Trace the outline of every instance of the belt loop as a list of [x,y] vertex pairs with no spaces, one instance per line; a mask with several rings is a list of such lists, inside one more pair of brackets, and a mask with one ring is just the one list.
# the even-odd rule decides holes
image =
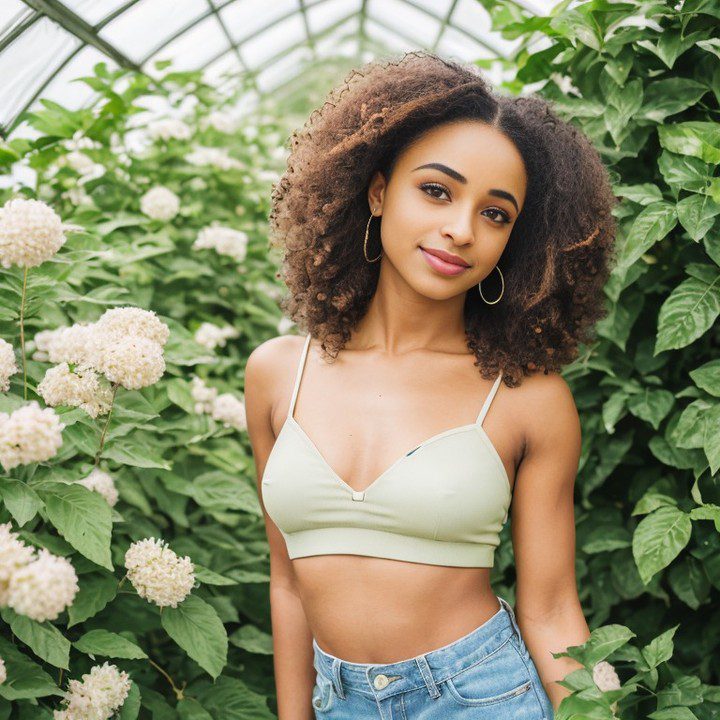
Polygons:
[[421,674],[425,682],[431,697],[436,698],[441,694],[435,682],[433,675],[426,658],[425,655],[421,655],[415,658],[415,659]]
[[503,597],[497,596],[500,603],[506,610],[508,614],[513,627],[518,635],[518,637],[522,642],[522,635],[518,624],[515,615],[514,611],[512,607]]
[[334,688],[336,693],[341,699],[345,699],[344,689],[341,678],[341,666],[342,660],[336,657],[332,660],[332,667],[331,671]]

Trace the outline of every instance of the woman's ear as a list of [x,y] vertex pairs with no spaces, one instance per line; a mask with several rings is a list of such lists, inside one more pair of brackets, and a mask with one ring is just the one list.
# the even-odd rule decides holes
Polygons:
[[384,176],[380,171],[375,171],[369,184],[368,193],[368,201],[370,209],[381,209],[383,205],[386,183]]

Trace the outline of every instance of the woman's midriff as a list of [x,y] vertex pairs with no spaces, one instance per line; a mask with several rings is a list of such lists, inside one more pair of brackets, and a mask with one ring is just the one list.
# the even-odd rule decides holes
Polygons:
[[293,561],[298,587],[309,626],[320,649],[349,662],[386,664],[407,659],[451,643],[475,629],[498,611],[501,606],[489,583],[490,568],[449,567],[363,556],[338,554],[298,558]]

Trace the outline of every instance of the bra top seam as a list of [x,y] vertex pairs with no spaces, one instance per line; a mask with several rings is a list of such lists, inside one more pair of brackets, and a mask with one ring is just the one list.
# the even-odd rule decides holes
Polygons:
[[308,333],[306,337],[304,345],[297,368],[295,381],[287,415],[287,418],[292,418],[301,381],[306,361],[311,337],[311,333]]
[[499,387],[503,374],[501,369],[485,400],[476,419],[476,425],[481,426]]

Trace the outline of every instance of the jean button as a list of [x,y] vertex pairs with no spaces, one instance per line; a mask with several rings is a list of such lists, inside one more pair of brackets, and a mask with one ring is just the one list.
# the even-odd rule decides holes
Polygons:
[[379,690],[383,689],[389,684],[389,680],[387,676],[383,674],[381,674],[375,677],[374,683],[374,687]]

